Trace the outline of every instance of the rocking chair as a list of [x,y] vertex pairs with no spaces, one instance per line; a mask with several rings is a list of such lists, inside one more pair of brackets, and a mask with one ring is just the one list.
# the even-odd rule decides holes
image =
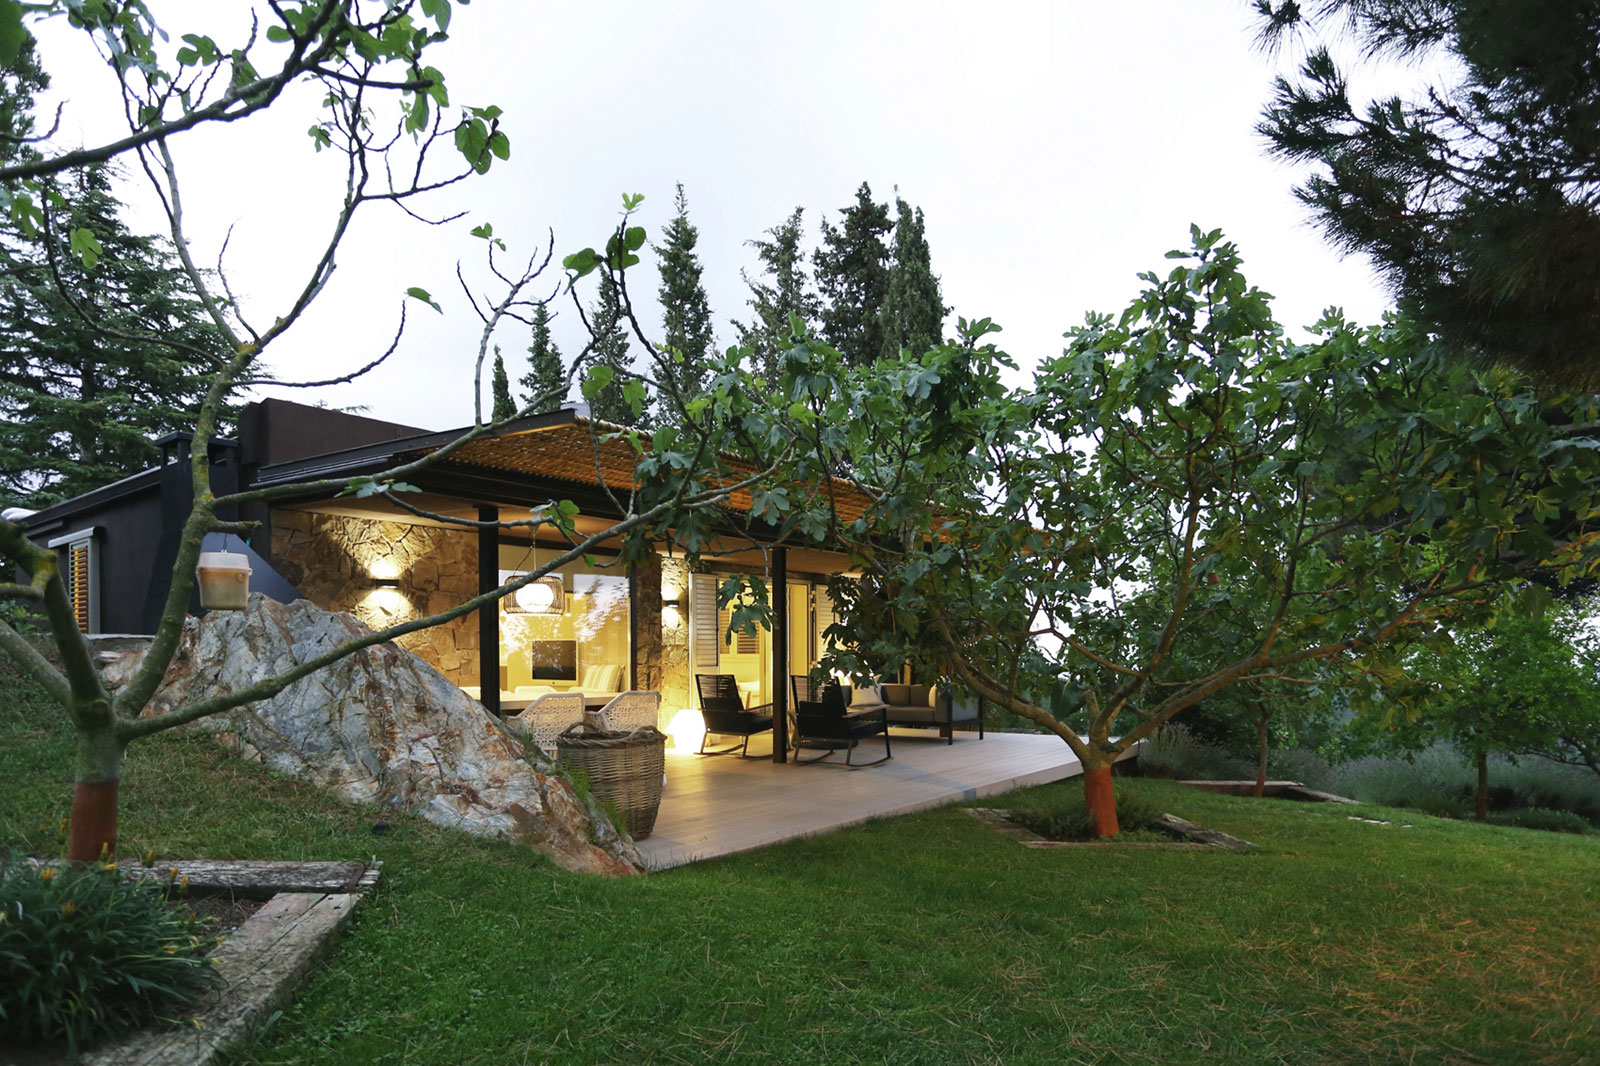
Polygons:
[[[720,755],[738,752],[742,758],[761,758],[747,754],[749,736],[773,730],[773,718],[770,704],[750,709],[745,709],[734,675],[696,675],[699,698],[706,731],[702,738],[699,755]],[[742,743],[718,750],[706,751],[705,737],[711,734],[742,737]]]

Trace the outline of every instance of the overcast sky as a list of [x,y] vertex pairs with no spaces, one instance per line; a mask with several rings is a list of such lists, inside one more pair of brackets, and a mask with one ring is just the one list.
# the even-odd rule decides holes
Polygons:
[[[747,242],[804,206],[809,244],[866,179],[880,201],[898,194],[925,211],[934,268],[953,316],[992,317],[1005,328],[997,341],[1025,365],[1061,349],[1061,334],[1091,310],[1119,311],[1138,290],[1137,272],[1163,268],[1166,250],[1187,245],[1189,224],[1221,228],[1242,247],[1249,279],[1276,296],[1279,318],[1298,329],[1335,304],[1360,321],[1375,320],[1389,302],[1364,261],[1337,257],[1290,194],[1297,174],[1268,159],[1254,130],[1276,63],[1252,48],[1252,11],[1242,0],[973,2],[571,3],[481,0],[460,10],[434,63],[446,73],[453,102],[502,106],[513,156],[431,202],[429,213],[469,212],[461,222],[431,230],[379,205],[354,229],[316,311],[269,353],[278,373],[319,378],[359,365],[388,345],[407,286],[427,287],[445,307],[442,316],[412,301],[407,339],[392,362],[357,385],[279,395],[338,406],[367,405],[372,415],[433,429],[468,423],[478,326],[453,276],[458,259],[481,281],[481,244],[466,231],[484,221],[524,256],[553,229],[557,256],[604,241],[626,191],[647,196],[641,218],[654,239],[670,215],[674,183],[683,182],[721,345],[735,338],[728,320],[749,316],[740,271],[755,266]],[[200,259],[211,263],[230,225],[229,276],[252,313],[263,324],[280,314],[328,232],[338,192],[336,159],[313,153],[305,131],[315,118],[315,96],[288,99],[273,115],[175,142],[184,177],[187,225]],[[67,105],[64,138],[88,141],[115,131],[106,75],[49,27],[41,32],[45,63]],[[172,36],[200,27],[229,45],[244,4],[150,2]],[[514,322],[497,337],[514,377],[522,372],[527,330]],[[153,230],[159,218],[129,173],[130,218]],[[556,336],[568,353],[581,346],[575,316],[562,298]],[[648,256],[632,292],[653,295],[657,281]],[[660,320],[653,301],[642,308],[650,325]]]

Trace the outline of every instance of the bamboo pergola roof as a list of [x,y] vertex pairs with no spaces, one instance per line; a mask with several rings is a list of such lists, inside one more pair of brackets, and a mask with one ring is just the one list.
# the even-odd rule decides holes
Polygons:
[[[543,428],[534,428],[469,442],[451,454],[449,461],[494,470],[589,485],[601,484],[615,492],[626,493],[635,487],[635,453],[628,441],[611,435],[616,427],[579,417],[575,422]],[[847,524],[862,516],[871,500],[855,483],[833,478],[830,486],[840,521]],[[725,507],[735,513],[748,514],[753,502],[749,488],[732,491]],[[724,476],[724,484],[734,484],[755,470],[747,462],[726,460],[730,473]],[[649,449],[648,435],[643,444]]]

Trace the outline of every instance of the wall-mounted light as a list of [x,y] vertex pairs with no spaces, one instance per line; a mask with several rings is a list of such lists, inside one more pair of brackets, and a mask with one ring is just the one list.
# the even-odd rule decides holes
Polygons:
[[400,584],[399,578],[395,577],[382,577],[374,579],[373,583],[374,587],[382,589],[398,589]]
[[663,621],[669,626],[675,627],[682,624],[684,617],[683,612],[684,604],[680,597],[679,599],[666,599],[663,604]]

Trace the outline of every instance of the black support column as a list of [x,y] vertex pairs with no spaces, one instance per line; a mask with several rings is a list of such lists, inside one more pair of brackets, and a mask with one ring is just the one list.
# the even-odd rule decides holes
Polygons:
[[771,569],[773,586],[771,599],[774,613],[774,624],[772,630],[773,740],[773,762],[781,763],[787,762],[788,734],[789,676],[789,629],[786,562],[786,547],[774,547],[772,551]]
[[[479,609],[478,614],[480,701],[491,714],[498,716],[500,711],[499,637],[498,603],[490,603]],[[478,590],[480,595],[499,586],[499,530],[497,525],[483,525],[478,532]],[[478,520],[482,523],[498,523],[498,507],[479,505]]]

